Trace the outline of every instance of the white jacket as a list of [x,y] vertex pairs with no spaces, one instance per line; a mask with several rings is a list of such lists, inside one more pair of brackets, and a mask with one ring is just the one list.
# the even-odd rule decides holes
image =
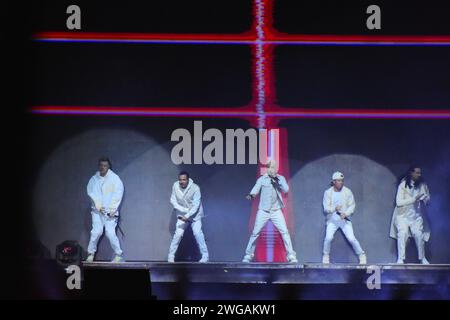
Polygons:
[[170,198],[170,202],[174,208],[182,214],[187,218],[192,218],[196,221],[204,216],[203,207],[202,208],[200,187],[197,184],[196,185],[190,177],[187,187],[184,189],[181,188],[178,181],[174,182],[172,189],[172,193]]
[[[346,215],[350,220],[350,216],[354,213],[356,205],[353,194],[351,190],[345,186],[343,186],[341,191],[342,193],[342,207],[341,212],[346,214]],[[323,205],[324,211],[327,215],[327,220],[329,220],[336,211],[333,205],[332,200],[333,187],[329,187],[324,193],[323,200]]]
[[[260,193],[260,199],[258,209],[267,211],[271,209],[272,204],[271,199],[272,201],[272,193],[274,188],[272,185],[270,176],[266,173],[258,178],[254,186],[250,192],[251,195],[256,195]],[[278,177],[281,190],[275,189],[278,198],[280,202],[282,209],[285,205],[282,196],[281,192],[286,193],[289,191],[289,187],[284,176],[277,174],[277,179]]]
[[[396,204],[391,221],[390,236],[395,239],[397,238],[397,229],[395,223],[397,216],[402,216],[406,214],[409,210],[413,210],[421,213],[423,220],[423,231],[424,241],[428,241],[430,237],[430,230],[427,217],[423,215],[423,208],[418,208],[416,200],[414,194],[414,189],[407,187],[405,179],[402,180],[398,187],[396,197]],[[430,193],[428,188],[426,184],[422,183],[419,190],[418,190],[417,194],[424,194],[423,200],[425,204],[428,204],[430,200]],[[412,236],[409,228],[408,230],[408,236]]]
[[124,191],[124,187],[122,182],[118,175],[114,173],[110,168],[104,177],[100,176],[99,172],[92,176],[87,186],[87,193],[91,201],[91,207],[94,212],[100,213],[100,209],[103,207],[107,213],[114,213],[115,217],[119,215],[118,209],[121,203]]

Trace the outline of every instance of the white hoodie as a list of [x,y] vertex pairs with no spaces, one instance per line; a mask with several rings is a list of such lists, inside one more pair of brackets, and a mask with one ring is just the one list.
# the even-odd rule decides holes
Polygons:
[[200,219],[204,216],[203,209],[201,201],[201,194],[199,186],[193,182],[193,180],[189,177],[189,182],[185,189],[181,188],[181,187],[178,181],[174,182],[171,196],[170,201],[176,211],[177,210],[187,218],[190,218],[194,216],[194,220]]
[[123,183],[122,182],[118,175],[114,173],[110,168],[103,178],[97,170],[95,175],[91,177],[87,186],[87,193],[91,200],[91,207],[94,212],[100,213],[100,209],[103,207],[107,213],[114,213],[115,217],[119,215],[118,209],[122,200],[124,189]]

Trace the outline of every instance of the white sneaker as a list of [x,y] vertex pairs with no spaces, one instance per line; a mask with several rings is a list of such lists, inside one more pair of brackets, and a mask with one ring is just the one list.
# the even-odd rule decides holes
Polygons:
[[119,263],[124,262],[123,256],[119,255],[116,255],[112,261],[110,262],[115,263]]
[[288,262],[291,263],[298,263],[298,261],[296,257],[292,255],[293,256],[289,256],[287,259]]
[[94,260],[94,254],[89,254],[86,259],[85,262],[92,263]]
[[174,256],[169,256],[167,261],[170,263],[174,263],[175,261],[174,260]]
[[396,264],[404,264],[404,260],[399,258],[398,259],[396,262]]
[[322,258],[322,263],[325,264],[329,264],[330,262],[330,257],[331,256],[327,255],[324,254]]
[[428,260],[424,257],[425,258],[421,259],[421,264],[427,265],[430,264]]
[[363,253],[364,254],[360,254],[359,257],[359,264],[367,264],[367,258],[365,254]]
[[252,259],[251,258],[250,256],[246,255],[245,255],[242,261],[244,263],[250,263]]
[[202,256],[202,258],[197,262],[202,263],[207,263],[209,260],[208,256]]

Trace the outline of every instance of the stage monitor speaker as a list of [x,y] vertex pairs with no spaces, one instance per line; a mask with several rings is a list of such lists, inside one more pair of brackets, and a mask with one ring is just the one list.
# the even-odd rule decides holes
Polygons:
[[65,268],[71,265],[76,265],[80,266],[82,259],[82,250],[80,246],[77,241],[71,240],[67,240],[56,246],[56,252],[55,257],[58,265]]

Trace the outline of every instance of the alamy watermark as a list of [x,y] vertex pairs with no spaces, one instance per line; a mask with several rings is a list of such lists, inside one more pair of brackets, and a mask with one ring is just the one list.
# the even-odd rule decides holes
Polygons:
[[77,289],[81,289],[81,270],[79,266],[77,265],[70,265],[65,269],[67,274],[69,274],[69,275],[66,281],[66,287],[70,290]]
[[[194,129],[193,134],[188,130],[183,128],[179,128],[173,131],[171,135],[171,142],[179,142],[172,148],[171,155],[171,160],[175,165],[184,164],[258,164],[266,164],[269,158],[274,156],[277,152],[279,144],[279,129],[270,129],[272,130],[250,128],[244,131],[242,128],[234,129],[225,129],[225,134],[220,130],[216,128],[209,128],[203,132],[202,121],[194,121]],[[275,152],[270,152],[270,150],[275,150]]]
[[375,265],[369,265],[366,270],[367,274],[370,274],[366,281],[366,285],[369,290],[377,289],[381,289],[381,269],[379,266]]

